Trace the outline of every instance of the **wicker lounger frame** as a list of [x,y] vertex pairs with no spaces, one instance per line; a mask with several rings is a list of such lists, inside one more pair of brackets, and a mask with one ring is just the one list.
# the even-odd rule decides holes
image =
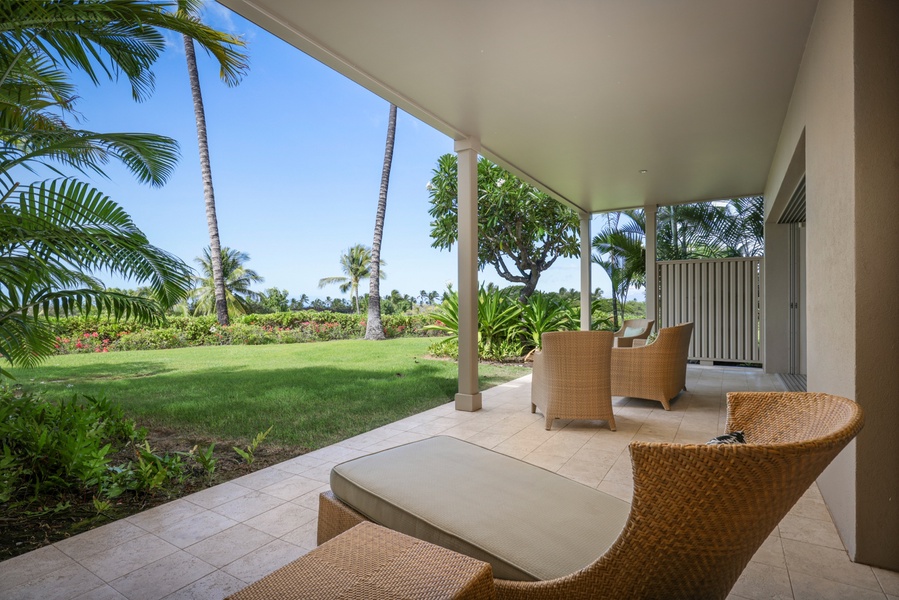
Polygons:
[[[619,537],[606,553],[586,568],[563,578],[537,582],[495,581],[498,599],[668,599],[725,598],[758,548],[826,466],[858,432],[864,423],[860,406],[845,398],[813,393],[740,393],[729,393],[727,431],[744,430],[748,444],[715,446],[636,442],[630,444],[634,478],[634,496],[629,518]],[[318,537],[319,544],[367,519],[328,493],[321,495]]]

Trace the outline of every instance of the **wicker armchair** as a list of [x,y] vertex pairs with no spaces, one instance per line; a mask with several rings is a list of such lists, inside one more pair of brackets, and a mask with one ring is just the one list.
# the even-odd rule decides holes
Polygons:
[[543,333],[542,338],[542,350],[534,355],[531,394],[531,413],[539,408],[545,417],[545,428],[550,431],[554,418],[606,420],[613,432],[616,428],[611,401],[610,366],[613,337],[611,332],[595,331],[562,331]]
[[661,329],[656,340],[651,344],[645,346],[630,348],[613,348],[611,364],[612,395],[650,399],[661,402],[665,410],[670,410],[669,401],[685,389],[687,360],[690,341],[693,330],[693,322]]
[[628,319],[623,322],[621,328],[613,334],[615,338],[614,343],[614,347],[630,347],[644,345],[646,339],[650,336],[655,321],[648,319]]
[[[829,463],[863,427],[862,408],[845,398],[815,393],[763,393],[741,392],[728,394],[727,432],[743,430],[747,444],[709,445],[633,442],[629,445],[634,475],[634,494],[628,521],[612,546],[592,564],[568,576],[537,582],[494,580],[498,598],[503,600],[672,599],[724,599],[758,548]],[[323,542],[367,519],[326,492],[321,496],[318,539]]]

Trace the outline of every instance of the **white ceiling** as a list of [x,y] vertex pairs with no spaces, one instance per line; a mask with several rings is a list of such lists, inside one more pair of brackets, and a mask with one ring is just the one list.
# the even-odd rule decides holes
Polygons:
[[759,194],[763,191],[818,0],[344,0],[218,0],[226,6],[455,139],[480,138],[481,153],[566,202],[588,212]]

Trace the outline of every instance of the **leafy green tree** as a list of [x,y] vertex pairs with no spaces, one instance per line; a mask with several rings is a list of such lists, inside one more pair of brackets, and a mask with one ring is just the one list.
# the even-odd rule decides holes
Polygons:
[[[251,285],[265,281],[256,271],[246,268],[245,264],[251,259],[247,253],[222,246],[222,269],[226,287],[226,296],[229,312],[236,314],[247,314],[250,302],[258,301],[260,295],[250,289]],[[210,251],[209,246],[203,249],[203,256],[194,259],[200,268],[200,275],[192,277],[195,285],[191,293],[195,303],[193,311],[195,315],[206,314],[213,314],[216,308],[215,303],[215,292]]]
[[[490,263],[505,280],[523,285],[519,298],[524,303],[535,290],[541,274],[560,257],[579,257],[579,219],[576,213],[483,157],[478,163],[478,253],[479,269]],[[457,158],[448,154],[440,157],[428,187],[431,205],[429,213],[433,219],[431,233],[434,248],[449,249],[458,240]]]
[[[185,297],[189,283],[188,269],[181,260],[153,246],[118,205],[88,184],[69,179],[22,185],[13,170],[34,170],[39,164],[63,176],[65,168],[104,176],[103,166],[111,160],[119,160],[142,182],[161,186],[171,174],[177,159],[177,142],[167,137],[149,134],[93,132],[74,128],[66,120],[75,113],[77,91],[68,73],[80,69],[96,84],[102,77],[128,79],[135,100],[147,99],[153,88],[152,65],[166,45],[160,29],[185,34],[197,41],[229,70],[239,40],[168,11],[170,2],[77,2],[73,0],[0,2],[0,355],[14,365],[32,366],[53,352],[53,337],[45,318],[93,310],[119,318],[135,318],[147,324],[159,321],[167,308]],[[105,290],[99,280],[89,274],[100,270],[131,278],[152,288],[154,300]]]
[[[200,168],[204,192],[204,200],[210,243],[210,254],[215,294],[216,317],[220,325],[229,325],[227,295],[222,264],[222,255],[216,210],[209,149],[207,135],[205,111],[202,96],[193,39],[187,35],[182,35],[193,103],[197,132]],[[221,71],[220,76],[228,85],[237,85],[240,75],[247,68],[246,55],[236,55],[234,66],[239,72],[232,73]],[[178,0],[178,13],[187,18],[196,18],[203,2],[197,0]]]
[[[369,302],[367,308],[367,317],[366,330],[364,338],[371,340],[382,340],[386,338],[381,320],[380,291],[380,268],[382,264],[381,257],[381,247],[386,210],[387,196],[394,148],[397,112],[397,107],[391,103],[389,110],[388,126],[379,195],[371,254]],[[356,312],[360,310],[357,292],[356,297]]]
[[277,288],[273,287],[267,289],[260,294],[259,303],[272,312],[285,312],[289,310],[288,292],[286,289],[280,290]]
[[[320,279],[319,288],[332,284],[339,284],[341,293],[351,292],[354,298],[355,313],[360,313],[359,290],[359,284],[363,279],[370,278],[372,273],[371,269],[372,261],[370,248],[361,244],[357,244],[349,248],[340,258],[340,263],[344,276],[333,276]],[[379,269],[379,279],[385,279],[387,274]],[[380,266],[385,266],[385,262],[380,260]]]

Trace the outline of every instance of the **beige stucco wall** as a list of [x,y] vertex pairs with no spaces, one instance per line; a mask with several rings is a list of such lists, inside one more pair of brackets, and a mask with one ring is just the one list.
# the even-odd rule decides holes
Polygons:
[[[855,560],[899,570],[899,455],[896,445],[899,416],[896,397],[899,386],[899,321],[894,309],[899,293],[899,236],[895,225],[899,222],[899,158],[897,154],[899,90],[899,35],[899,4],[891,0],[821,0],[817,11],[766,189],[769,212],[787,189],[788,172],[797,146],[804,131],[807,193],[807,297],[808,389],[846,396],[860,403],[869,417],[865,429],[818,481],[848,551]],[[769,253],[766,262],[785,261],[789,256]]]
[[899,310],[899,143],[899,3],[894,0],[858,1],[855,13],[855,91],[856,151],[855,208],[856,240],[855,262],[856,280],[856,396],[866,411],[867,425],[857,444],[858,561],[899,569]]

